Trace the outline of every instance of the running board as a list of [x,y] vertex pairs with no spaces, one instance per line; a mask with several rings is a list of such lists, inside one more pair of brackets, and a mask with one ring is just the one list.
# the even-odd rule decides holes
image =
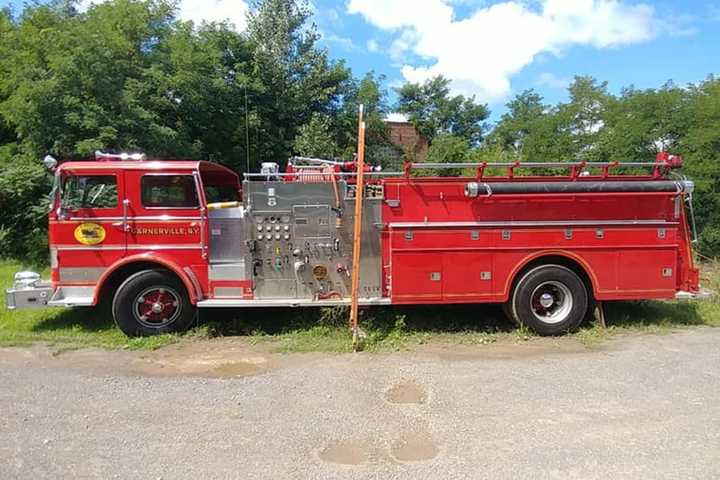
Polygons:
[[693,292],[681,291],[676,292],[675,297],[678,300],[700,300],[709,299],[716,295],[716,293],[710,290],[702,289],[698,292],[694,293]]
[[[208,299],[197,302],[197,306],[203,308],[236,307],[315,307],[338,306],[346,306],[350,305],[350,299],[328,299],[324,300],[302,299],[261,299],[257,300],[229,299]],[[380,305],[391,305],[390,298],[379,297],[381,298],[363,298],[359,299],[359,304],[363,306]]]

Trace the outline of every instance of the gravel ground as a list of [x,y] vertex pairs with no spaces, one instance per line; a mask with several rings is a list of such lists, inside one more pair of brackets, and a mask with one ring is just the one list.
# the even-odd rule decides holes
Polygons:
[[243,478],[370,478],[374,479],[473,478],[719,478],[720,466],[720,329],[696,329],[665,335],[630,336],[590,351],[568,339],[537,340],[524,344],[469,347],[429,346],[420,351],[389,354],[271,354],[240,339],[196,342],[146,353],[87,350],[57,354],[47,347],[0,349],[0,478],[133,478],[152,479]]

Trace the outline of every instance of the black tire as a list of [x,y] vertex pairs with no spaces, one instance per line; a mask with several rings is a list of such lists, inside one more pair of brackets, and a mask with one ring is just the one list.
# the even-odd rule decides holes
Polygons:
[[508,304],[508,309],[512,317],[518,324],[525,325],[541,336],[548,336],[564,334],[574,329],[585,319],[590,302],[588,292],[584,283],[575,272],[568,268],[560,265],[543,265],[534,268],[525,273],[516,284]]
[[158,269],[140,271],[130,276],[118,287],[112,303],[112,314],[117,325],[128,337],[148,336],[160,334],[185,331],[192,326],[196,313],[196,309],[190,302],[186,289],[180,280],[174,275],[167,271]]

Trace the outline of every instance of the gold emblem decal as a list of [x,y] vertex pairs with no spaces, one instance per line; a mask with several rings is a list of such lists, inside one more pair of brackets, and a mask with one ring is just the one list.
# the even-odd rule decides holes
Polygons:
[[74,235],[76,240],[85,245],[95,245],[103,242],[106,236],[106,231],[102,226],[96,223],[82,223],[75,228]]

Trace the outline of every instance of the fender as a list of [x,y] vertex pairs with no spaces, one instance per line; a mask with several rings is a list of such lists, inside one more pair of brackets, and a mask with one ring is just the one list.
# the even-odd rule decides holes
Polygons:
[[173,272],[180,278],[184,285],[188,294],[191,304],[195,305],[203,296],[196,279],[195,282],[186,271],[178,264],[160,254],[153,252],[146,252],[125,257],[112,264],[101,276],[96,285],[94,292],[92,305],[96,305],[98,301],[99,293],[108,278],[121,267],[137,262],[148,262],[155,263]]
[[594,296],[597,296],[598,292],[597,286],[598,282],[596,275],[590,266],[581,256],[569,251],[568,250],[545,250],[532,253],[521,260],[510,273],[507,278],[502,294],[503,301],[507,301],[509,297],[511,284],[515,279],[518,273],[523,269],[531,262],[536,259],[545,256],[557,256],[564,257],[570,260],[577,262],[589,277]]

